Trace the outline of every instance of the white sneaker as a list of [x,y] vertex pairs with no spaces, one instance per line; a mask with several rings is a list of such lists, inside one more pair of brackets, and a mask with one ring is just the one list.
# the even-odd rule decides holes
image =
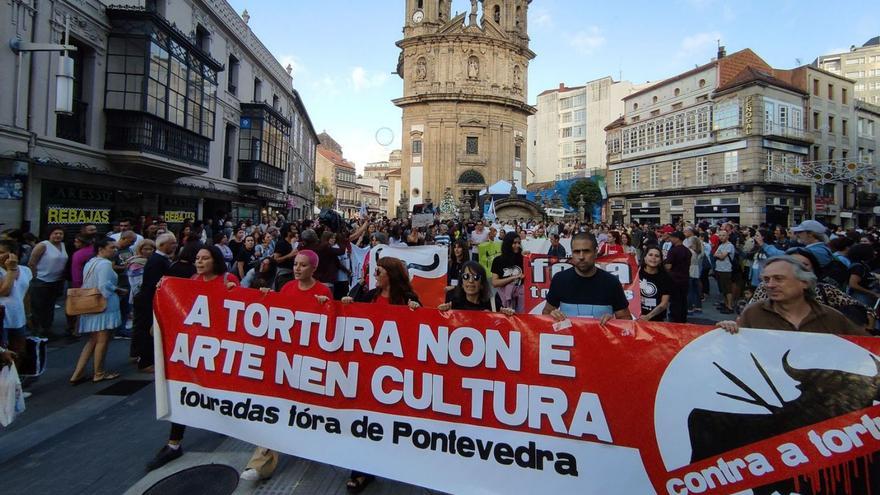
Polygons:
[[248,468],[243,471],[240,476],[240,480],[251,481],[256,481],[260,480],[259,474],[256,470],[252,468]]
[[32,396],[32,394],[31,392],[23,391],[22,394],[22,398],[26,399]]

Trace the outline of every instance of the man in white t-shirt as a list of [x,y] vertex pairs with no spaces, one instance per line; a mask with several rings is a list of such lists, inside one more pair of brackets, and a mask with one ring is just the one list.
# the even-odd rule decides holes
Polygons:
[[0,240],[0,306],[5,307],[5,314],[2,332],[0,332],[0,347],[6,347],[20,356],[24,355],[27,333],[26,316],[24,302],[32,277],[32,271],[26,266],[18,266],[17,246],[14,241]]
[[486,241],[488,238],[488,231],[486,230],[482,221],[476,223],[475,229],[470,235],[471,254],[474,261],[478,260],[478,247],[481,243]]
[[[120,231],[116,233],[111,234],[109,237],[118,242],[120,237],[122,233],[131,230],[131,220],[125,219],[119,222]],[[140,234],[136,234],[136,238],[132,246],[135,247],[144,239]]]

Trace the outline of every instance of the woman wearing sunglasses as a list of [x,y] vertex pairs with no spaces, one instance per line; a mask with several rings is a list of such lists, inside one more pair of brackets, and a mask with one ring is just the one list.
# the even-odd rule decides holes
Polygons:
[[[463,264],[458,276],[459,284],[446,293],[446,302],[438,306],[438,310],[445,311],[450,309],[459,310],[492,311],[492,307],[486,271],[482,265],[473,261],[468,261]],[[501,308],[500,312],[508,316],[515,314],[514,310],[510,308]]]

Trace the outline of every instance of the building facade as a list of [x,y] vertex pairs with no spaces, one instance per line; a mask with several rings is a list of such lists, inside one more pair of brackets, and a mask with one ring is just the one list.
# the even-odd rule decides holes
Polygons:
[[0,74],[0,83],[13,90],[0,93],[0,177],[19,194],[0,200],[0,221],[39,232],[57,224],[73,232],[84,222],[95,222],[104,230],[113,219],[163,215],[172,225],[186,218],[220,217],[259,219],[260,213],[281,212],[294,219],[309,216],[312,209],[316,136],[301,98],[292,88],[292,74],[281,66],[229,4],[222,0],[122,2],[110,7],[96,0],[44,2],[17,0],[2,5],[2,36],[41,43],[62,43],[65,25],[70,25],[69,42],[77,50],[69,52],[73,67],[72,108],[57,114],[56,88],[60,53],[50,52],[22,53],[20,67],[14,49],[0,50],[0,64],[13,69]]
[[832,73],[855,81],[854,90],[854,98],[873,104],[880,104],[880,36],[875,36],[860,47],[852,46],[849,52],[820,56],[815,62],[818,67]]
[[791,171],[797,170],[808,155],[813,136],[803,128],[807,94],[801,88],[773,77],[773,69],[749,49],[727,56],[721,50],[717,59],[625,97],[625,115],[607,128],[609,219],[617,223],[637,222],[654,224],[687,221],[710,221],[730,220],[746,224],[770,223],[789,225],[807,217],[810,194],[809,182]]
[[528,117],[528,156],[527,183],[554,181],[577,177],[590,177],[590,170],[604,170],[606,164],[605,127],[624,113],[623,98],[631,93],[640,89],[646,85],[635,85],[627,81],[615,81],[609,76],[575,87],[567,87],[562,83],[555,89],[544,91],[537,96],[537,114]]
[[348,218],[353,217],[360,209],[362,198],[362,189],[357,180],[355,164],[345,159],[342,155],[342,147],[325,132],[320,135],[321,143],[318,147],[318,157],[316,163],[316,187],[320,195],[333,195],[333,204],[324,206],[332,207]]
[[458,198],[466,193],[475,198],[479,191],[501,179],[513,180],[522,186],[526,171],[527,117],[536,111],[527,102],[528,63],[536,56],[528,47],[527,13],[530,0],[495,0],[473,1],[471,12],[451,17],[452,2],[445,0],[406,0],[405,11],[404,38],[396,44],[401,50],[396,71],[404,81],[404,95],[393,102],[403,110],[402,124],[401,177],[402,189],[411,207],[424,202],[427,197],[438,200],[449,187]]

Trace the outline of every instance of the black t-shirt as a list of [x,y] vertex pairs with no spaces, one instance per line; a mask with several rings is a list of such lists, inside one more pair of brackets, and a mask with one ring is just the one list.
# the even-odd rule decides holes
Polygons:
[[875,277],[868,266],[865,263],[860,262],[852,264],[849,270],[849,275],[856,275],[860,277],[859,286],[866,289],[871,289],[871,287]]
[[597,267],[593,277],[583,277],[578,274],[575,269],[571,267],[555,275],[552,280],[546,298],[547,303],[558,308],[566,315],[599,318],[606,314],[610,314],[628,307],[628,302],[622,286],[618,278]]
[[228,246],[233,254],[233,259],[237,261],[239,256],[241,252],[244,248],[244,243],[233,239],[228,242]]
[[[280,239],[276,244],[274,253],[280,256],[285,256],[293,251],[292,245],[284,239]],[[278,268],[285,268],[291,270],[293,269],[294,260],[295,259],[291,258],[278,264]]]
[[488,301],[475,304],[470,302],[462,290],[452,290],[446,293],[445,302],[451,303],[451,309],[458,310],[490,311],[491,311],[491,303]]
[[[639,272],[640,284],[641,306],[642,316],[646,315],[652,311],[660,302],[663,295],[671,295],[673,284],[672,278],[665,272],[659,272],[654,275],[641,270]],[[665,309],[664,311],[652,318],[651,321],[665,321],[666,313]]]
[[689,271],[691,259],[691,253],[689,249],[683,245],[673,246],[669,251],[665,263],[671,265],[671,269],[669,274],[673,281],[679,284],[683,284],[687,285],[689,281]]
[[[507,259],[502,256],[498,256],[493,261],[491,267],[491,272],[498,275],[501,278],[505,278],[517,275],[521,275],[523,273],[521,261],[519,264],[509,262]],[[516,285],[522,285],[522,279],[518,279],[513,283]]]
[[250,269],[255,268],[259,260],[254,250],[248,250],[242,246],[242,247],[235,260],[237,262],[244,262],[245,266],[243,272],[246,274]]

